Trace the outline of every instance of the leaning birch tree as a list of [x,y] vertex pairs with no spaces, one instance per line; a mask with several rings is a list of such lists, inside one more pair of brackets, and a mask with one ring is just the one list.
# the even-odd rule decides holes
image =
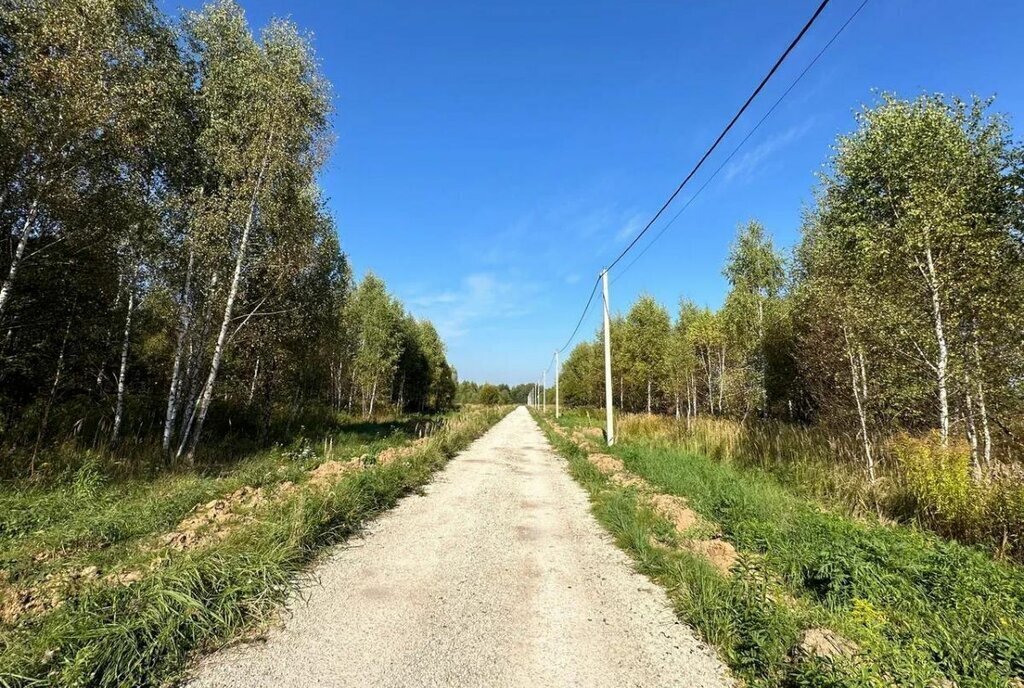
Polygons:
[[191,458],[207,418],[234,321],[236,303],[252,260],[253,244],[266,245],[276,233],[287,232],[288,228],[270,226],[275,204],[288,197],[287,188],[310,185],[323,156],[323,141],[330,101],[308,41],[290,23],[274,21],[257,41],[250,32],[241,9],[232,2],[219,2],[190,17],[187,26],[190,45],[195,55],[199,85],[196,102],[204,123],[197,143],[215,187],[198,216],[195,235],[209,242],[222,242],[224,259],[231,265],[227,290],[205,380],[180,439],[177,455]]

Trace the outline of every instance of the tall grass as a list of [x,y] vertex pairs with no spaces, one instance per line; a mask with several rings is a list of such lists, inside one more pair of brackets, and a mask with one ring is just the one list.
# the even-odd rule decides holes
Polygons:
[[[187,552],[147,552],[141,547],[122,553],[121,561],[149,556],[147,572],[140,582],[127,586],[98,583],[88,586],[57,609],[15,626],[0,627],[0,686],[60,685],[125,686],[160,685],[180,674],[192,653],[217,645],[268,618],[292,588],[299,573],[322,548],[355,533],[369,518],[390,507],[402,496],[424,484],[447,459],[498,420],[507,409],[485,409],[455,415],[414,454],[387,465],[374,465],[347,475],[326,490],[298,489],[282,501],[273,501],[256,517],[225,539]],[[147,495],[151,501],[160,501],[166,486],[152,486]],[[315,463],[324,457],[303,459]]]
[[980,545],[1000,556],[1024,560],[1024,473],[1009,467],[978,480],[972,474],[968,447],[955,444],[943,448],[935,436],[914,437],[904,434],[876,442],[877,480],[869,482],[860,444],[852,437],[817,428],[771,421],[746,422],[704,417],[686,422],[660,416],[624,415],[619,419],[618,432],[621,440],[671,447],[712,458],[723,463],[763,471],[804,496],[816,498],[826,505],[857,515],[873,514],[905,523],[911,522],[966,544]]

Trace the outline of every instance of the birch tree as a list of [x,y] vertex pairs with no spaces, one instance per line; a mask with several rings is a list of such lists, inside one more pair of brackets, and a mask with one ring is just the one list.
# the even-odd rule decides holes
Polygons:
[[783,262],[761,224],[753,220],[740,228],[723,272],[731,285],[724,311],[734,351],[742,361],[742,385],[745,391],[745,407],[766,412],[768,404],[768,354],[767,350],[768,332],[777,318],[785,276]]
[[968,350],[961,338],[972,329],[963,319],[983,304],[968,296],[994,266],[985,257],[1011,255],[1010,238],[999,208],[1005,157],[1001,122],[985,118],[983,103],[967,104],[934,96],[905,102],[886,95],[878,106],[859,113],[857,131],[840,139],[831,175],[826,178],[822,207],[825,224],[844,248],[858,257],[854,269],[861,272],[859,299],[875,304],[863,312],[888,348],[933,376],[935,423],[943,443],[948,441],[953,421],[954,372],[975,364],[958,352]]
[[0,14],[5,49],[0,70],[0,148],[8,154],[0,197],[11,225],[4,227],[12,247],[0,278],[0,321],[9,310],[27,255],[42,256],[42,249],[27,251],[34,237],[37,242],[47,233],[61,240],[69,225],[55,221],[56,207],[80,204],[91,194],[103,193],[120,182],[138,145],[165,119],[155,116],[164,98],[179,84],[166,69],[175,56],[173,38],[153,6],[144,0],[99,0],[82,4],[73,0],[41,0],[29,3],[3,3]]
[[231,2],[220,2],[191,17],[188,23],[190,45],[196,57],[199,83],[198,104],[204,124],[197,143],[209,173],[218,183],[198,220],[201,233],[210,239],[224,241],[224,253],[233,264],[206,380],[192,410],[191,432],[183,433],[177,454],[192,457],[212,401],[220,366],[225,354],[238,296],[250,261],[251,243],[288,229],[262,222],[289,186],[308,186],[320,162],[328,107],[327,92],[306,39],[287,23],[274,21],[264,33],[260,45],[250,33],[241,10]]
[[661,384],[665,376],[666,364],[670,334],[670,318],[666,310],[649,295],[642,295],[631,307],[625,318],[625,332],[623,346],[619,354],[624,360],[628,371],[627,375],[638,385],[648,414],[652,413],[656,394],[661,392]]
[[348,305],[346,319],[354,329],[357,343],[353,363],[353,374],[361,396],[361,405],[365,416],[372,417],[378,398],[384,390],[390,390],[401,353],[401,324],[404,314],[400,305],[389,295],[383,282],[372,273],[366,275],[356,289]]

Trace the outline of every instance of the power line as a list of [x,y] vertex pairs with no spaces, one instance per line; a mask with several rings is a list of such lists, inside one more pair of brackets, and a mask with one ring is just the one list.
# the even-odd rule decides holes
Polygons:
[[[816,10],[741,107],[696,164],[654,216],[647,224],[605,270],[610,270],[630,251],[665,211],[713,152],[800,41],[827,6],[831,0],[822,0]],[[563,353],[573,341],[588,312],[600,281],[600,275],[595,281],[583,311],[570,337],[558,352]],[[730,155],[730,159],[782,100],[780,98]],[[650,246],[672,224],[682,211],[681,209],[639,255],[643,255]],[[824,48],[787,90],[787,94],[824,52]],[[723,163],[682,209],[687,207],[724,165]],[[834,41],[853,17],[851,17],[828,43],[826,48]],[[857,14],[867,1],[865,1],[853,16]],[[634,259],[627,268],[637,261]]]
[[586,316],[593,301],[594,296],[596,293],[597,287],[600,280],[600,275],[595,281],[592,290],[581,315],[572,333],[566,342],[557,352],[562,354],[565,350],[572,342],[579,330]]
[[639,233],[608,266],[609,271],[630,251],[651,227],[674,200],[707,159],[713,152],[793,50],[827,6],[831,0],[822,0],[814,13],[784,51],[737,112],[696,164],[661,207],[654,216]]
[[869,0],[864,0],[808,64],[747,134],[707,179],[679,210],[645,246],[618,274],[613,280],[613,283],[633,266],[667,230],[671,227],[678,217],[686,210],[733,158],[736,154],[770,116],[850,24],[867,4]]

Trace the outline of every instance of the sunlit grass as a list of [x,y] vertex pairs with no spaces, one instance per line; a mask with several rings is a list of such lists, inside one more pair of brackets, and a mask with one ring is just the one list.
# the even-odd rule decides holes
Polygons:
[[[7,496],[30,511],[33,497],[42,504],[34,521],[27,516],[6,531],[5,556],[56,545],[67,552],[43,564],[52,569],[99,561],[104,567],[145,566],[142,579],[131,585],[113,585],[100,580],[88,585],[55,609],[8,627],[0,626],[0,685],[159,685],[178,674],[193,652],[220,643],[268,618],[293,587],[297,575],[322,548],[353,534],[370,518],[393,505],[402,496],[424,484],[451,457],[508,411],[491,407],[453,414],[414,454],[385,466],[370,463],[366,469],[348,474],[325,490],[298,489],[271,503],[227,537],[197,549],[180,552],[149,548],[149,536],[170,528],[196,504],[244,484],[263,485],[297,477],[326,458],[321,439],[275,449],[214,476],[177,473],[155,481],[110,482],[86,477],[53,487],[52,494],[41,487],[29,495]],[[363,433],[349,440],[336,436],[331,459],[352,456],[410,439],[403,431],[367,445]],[[12,571],[26,579],[38,578],[40,571],[18,561]],[[110,542],[96,550],[97,532],[106,532]],[[88,549],[81,545],[83,533],[94,539]],[[93,554],[71,555],[80,546]],[[59,513],[62,498],[68,508]]]

